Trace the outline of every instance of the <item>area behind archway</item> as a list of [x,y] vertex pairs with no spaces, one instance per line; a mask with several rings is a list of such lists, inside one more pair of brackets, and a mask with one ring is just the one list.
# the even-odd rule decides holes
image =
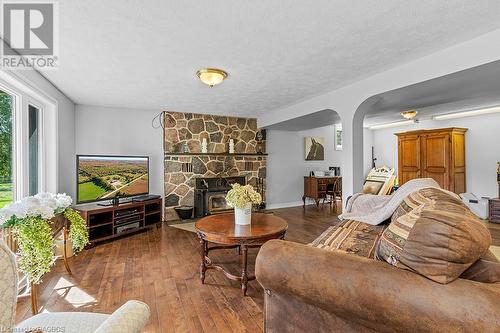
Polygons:
[[[452,127],[460,127],[471,128],[466,135],[466,148],[468,189],[473,191],[477,191],[479,195],[496,195],[497,187],[495,182],[497,154],[492,153],[496,148],[484,146],[500,140],[500,133],[497,137],[494,125],[500,120],[500,114],[478,116],[471,118],[461,118],[451,121],[433,120],[433,117],[445,114],[481,109],[500,105],[500,83],[498,79],[500,72],[500,60],[482,65],[372,96],[363,102],[358,108],[355,114],[353,127],[356,136],[363,135],[363,139],[357,139],[354,143],[358,147],[353,151],[354,163],[354,180],[356,188],[361,188],[361,184],[367,171],[365,166],[371,163],[371,152],[365,151],[375,145],[375,157],[379,157],[377,162],[397,168],[397,139],[394,133],[409,131],[419,129],[430,129]],[[388,124],[404,120],[400,112],[412,109],[418,111],[418,123],[396,126],[385,129],[368,129],[372,125]],[[367,134],[372,137],[377,136],[373,144]],[[364,145],[359,146],[359,142],[365,141]],[[480,147],[484,149],[474,149]]]
[[[295,118],[266,127],[268,145],[267,149],[269,154],[267,170],[267,200],[270,208],[287,207],[302,205],[303,183],[303,177],[309,175],[309,171],[320,170],[328,171],[329,167],[342,166],[342,150],[335,150],[335,126],[341,126],[341,119],[337,112],[330,109],[326,109],[303,116]],[[310,161],[305,161],[305,144],[303,139],[308,136],[324,138],[324,160]]]

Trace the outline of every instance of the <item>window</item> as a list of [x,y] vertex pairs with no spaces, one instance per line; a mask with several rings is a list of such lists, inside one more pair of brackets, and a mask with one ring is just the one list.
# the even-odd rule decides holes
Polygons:
[[39,164],[39,118],[39,109],[31,104],[28,107],[28,153],[29,157],[28,164],[28,175],[29,191],[29,195],[36,195],[39,191]]
[[0,208],[15,200],[42,192],[58,192],[57,128],[57,106],[55,101],[41,91],[36,89],[21,77],[9,72],[0,71]]
[[14,193],[13,174],[14,170],[13,165],[13,115],[14,97],[4,91],[0,90],[0,208],[13,201],[14,197]]

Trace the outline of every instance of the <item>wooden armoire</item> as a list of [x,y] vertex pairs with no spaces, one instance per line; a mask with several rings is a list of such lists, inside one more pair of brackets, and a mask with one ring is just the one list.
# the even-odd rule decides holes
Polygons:
[[398,138],[398,176],[400,186],[411,179],[420,178],[432,178],[438,182],[443,188],[456,193],[464,193],[466,189],[465,141],[466,128],[452,128],[447,128],[428,130],[418,130],[395,134]]

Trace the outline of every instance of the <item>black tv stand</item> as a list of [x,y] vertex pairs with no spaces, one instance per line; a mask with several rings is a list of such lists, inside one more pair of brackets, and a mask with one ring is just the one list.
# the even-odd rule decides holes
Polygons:
[[127,199],[129,200],[118,200],[118,203],[116,203],[112,200],[109,202],[105,202],[97,203],[98,206],[108,207],[111,206],[117,206],[121,204],[129,203],[133,201],[132,199]]
[[146,194],[148,195],[143,195],[134,197],[130,200],[133,202],[141,202],[151,200],[155,200],[161,198],[161,196],[160,195],[156,195]]
[[110,199],[110,202],[105,202],[97,203],[97,205],[105,207],[114,206],[116,206],[122,204],[133,202],[140,202],[158,199],[162,197],[159,195],[145,194],[147,195],[142,195],[128,198],[121,200],[116,198]]

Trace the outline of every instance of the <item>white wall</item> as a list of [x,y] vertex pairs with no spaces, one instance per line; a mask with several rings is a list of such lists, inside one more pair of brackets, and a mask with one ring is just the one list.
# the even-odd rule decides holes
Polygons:
[[402,132],[419,129],[428,129],[452,127],[461,127],[468,128],[466,135],[466,183],[468,192],[472,192],[479,196],[483,196],[498,197],[498,184],[496,180],[497,164],[500,160],[500,148],[498,147],[500,140],[500,114],[493,114],[443,121],[424,120],[417,124],[406,126],[375,130],[372,131],[376,157],[378,158],[377,165],[387,165],[397,168],[398,161],[397,138],[394,133]]
[[120,108],[113,108],[94,106],[76,105],[76,154],[83,154],[139,155],[147,155],[150,159],[150,176],[149,185],[151,194],[163,195],[163,170],[163,132],[161,128],[156,129],[152,128],[151,121],[160,111],[156,110],[143,110]]
[[372,168],[372,157],[373,135],[373,131],[370,130],[366,128],[364,128],[363,133],[363,143],[364,165],[363,169],[364,173],[365,177]]
[[[322,127],[303,131],[289,131],[267,130],[267,150],[269,154],[267,168],[267,203],[269,208],[273,208],[302,205],[303,185],[303,177],[308,175],[311,170],[327,170],[331,166],[341,166],[341,151],[334,151],[334,125]],[[305,142],[303,138],[307,136],[325,137],[325,161],[305,161]]]

